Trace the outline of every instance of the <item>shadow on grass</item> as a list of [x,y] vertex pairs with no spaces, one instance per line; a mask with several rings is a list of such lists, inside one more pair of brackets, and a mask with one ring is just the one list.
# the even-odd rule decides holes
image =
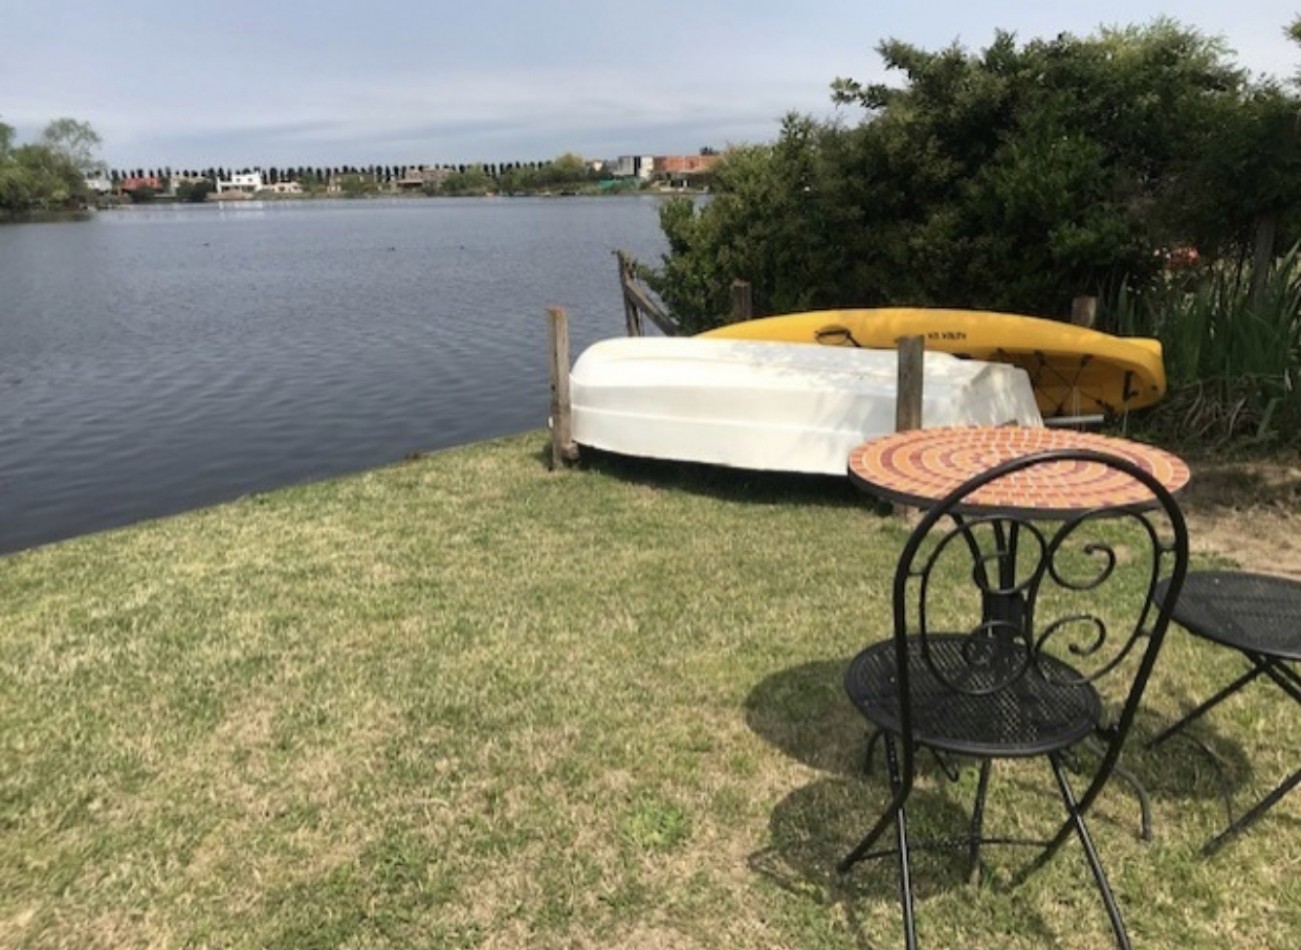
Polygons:
[[[859,898],[898,900],[897,860],[892,856],[862,861],[846,874],[837,873],[836,866],[871,827],[889,801],[888,782],[882,777],[871,779],[826,778],[793,791],[777,804],[770,820],[770,846],[750,855],[749,866],[787,891],[818,895],[828,902]],[[964,827],[969,819],[960,805],[938,790],[916,788],[908,801],[909,838],[921,839]],[[918,899],[965,884],[966,859],[964,850],[947,849],[914,851],[912,865]],[[884,834],[878,847],[884,850],[894,845],[893,829]]]
[[[751,730],[791,759],[855,785],[863,782],[865,754],[870,730],[846,698],[841,680],[849,659],[814,661],[778,671],[758,682],[745,700],[745,720]],[[1121,763],[1135,775],[1153,801],[1182,802],[1211,801],[1223,803],[1227,821],[1252,805],[1239,792],[1252,784],[1253,766],[1240,744],[1217,732],[1207,720],[1197,721],[1151,750],[1146,744],[1175,720],[1150,714],[1139,718],[1129,737]],[[1118,772],[1109,781],[1110,792],[1133,805],[1094,811],[1090,819],[1136,834],[1141,830],[1139,801],[1132,785]],[[1032,778],[1015,772],[1000,779],[1023,795],[1055,798],[1046,774]],[[879,747],[866,782],[884,792],[884,767]],[[942,772],[932,757],[924,755],[918,758],[919,776],[941,777]],[[1097,757],[1082,754],[1079,784],[1087,784]],[[943,809],[961,816],[961,807],[948,802]],[[839,858],[823,855],[821,861],[829,867]],[[851,834],[837,839],[845,851]],[[941,792],[930,792],[931,800],[944,800]],[[961,827],[962,816],[949,828]],[[818,861],[804,863],[816,868]]]
[[814,768],[842,776],[861,776],[867,726],[845,696],[842,680],[849,658],[812,662],[781,670],[760,681],[745,699],[745,718],[750,729],[789,757]]
[[[864,779],[828,778],[795,790],[775,806],[770,821],[770,845],[749,855],[749,868],[783,890],[823,905],[842,905],[860,944],[894,946],[902,927],[897,858],[892,854],[864,860],[842,875],[835,867],[873,825],[890,798],[884,777]],[[967,884],[968,858],[965,848],[927,847],[927,840],[963,835],[970,819],[963,807],[939,789],[914,788],[907,807],[911,858],[910,865],[919,926],[924,928],[928,901],[953,891],[971,889],[976,901],[981,888]],[[899,930],[890,932],[884,943],[869,943],[863,929],[861,908],[864,902],[888,904],[899,916]],[[1019,913],[1018,930],[1043,935],[1045,944],[1053,940],[1052,932],[1040,918],[1027,919]],[[883,851],[893,847],[895,839],[892,827],[883,835],[877,847]],[[991,900],[999,901],[996,889],[989,889]]]
[[[745,719],[750,729],[789,757],[811,767],[836,775],[856,777],[862,774],[867,738],[871,731],[846,698],[842,681],[849,658],[816,661],[777,671],[759,682],[745,700]],[[1154,748],[1147,748],[1149,741],[1178,719],[1147,713],[1137,718],[1120,762],[1135,773],[1152,797],[1173,800],[1223,799],[1250,784],[1256,770],[1241,743],[1215,726],[1212,714],[1192,723]],[[918,764],[922,773],[927,772],[928,757],[921,757]]]
[[[1147,778],[1152,796],[1184,801],[1195,799],[1218,799],[1223,805],[1223,820],[1215,832],[1223,831],[1275,790],[1295,765],[1292,759],[1272,756],[1269,766],[1256,766],[1241,743],[1215,726],[1212,713],[1189,724],[1153,749],[1147,748],[1148,737],[1143,737],[1138,766]],[[1272,808],[1241,834],[1295,834],[1301,822],[1280,809]],[[1168,723],[1157,723],[1150,731],[1156,736]],[[1260,826],[1273,823],[1273,831]]]
[[[891,855],[863,861],[842,876],[835,866],[858,843],[887,805],[890,795],[880,743],[865,775],[864,763],[869,727],[846,698],[841,680],[849,659],[814,661],[778,671],[760,681],[745,698],[746,725],[792,759],[831,775],[790,793],[774,807],[770,820],[770,845],[749,855],[749,868],[786,892],[824,906],[841,906],[860,945],[895,946],[898,931],[866,937],[865,914],[870,913],[878,930],[884,904],[900,915],[897,859]],[[968,884],[969,856],[963,841],[969,828],[973,772],[967,759],[951,759],[949,765],[963,770],[962,790],[949,781],[935,757],[921,754],[917,761],[919,782],[907,802],[911,865],[919,927],[926,928],[927,901],[949,895],[978,902],[983,894],[991,906],[983,914],[1006,915],[1020,936],[1048,945],[1060,941],[1061,934],[1015,894],[1020,885],[983,870],[979,886]],[[1153,753],[1152,764],[1140,774],[1164,793],[1182,786],[1185,794],[1217,795],[1216,784],[1202,776],[1193,781]],[[1057,805],[1046,764],[1038,782],[1030,783],[1021,776],[1000,775],[997,781]],[[1016,856],[1013,866],[1021,866],[1038,854],[1037,833],[1028,840],[991,848]],[[1114,819],[1139,832],[1139,810],[1135,799],[1133,812]],[[893,847],[895,838],[891,827],[875,847],[883,851]],[[1053,814],[1042,836],[1045,840],[1065,816]],[[1149,735],[1155,735],[1163,723],[1151,723]],[[1091,820],[1106,820],[1095,808]],[[1130,741],[1146,740],[1135,732]]]
[[[852,485],[846,477],[778,472],[753,471],[697,463],[630,457],[584,448],[579,464],[583,469],[640,485],[701,495],[724,501],[763,505],[793,503],[885,512],[889,510]],[[548,446],[540,456],[544,464],[550,459],[550,451]]]
[[[816,661],[781,670],[760,681],[751,691],[745,701],[746,723],[752,731],[791,758],[818,770],[859,780],[864,774],[866,764],[875,775],[884,775],[884,761],[881,743],[876,743],[872,763],[865,762],[869,741],[875,730],[852,706],[843,688],[843,676],[851,658]],[[917,760],[917,775],[939,778],[945,774],[937,757],[922,753]],[[950,768],[962,768],[971,764],[971,760],[958,756],[945,756]]]
[[1122,762],[1139,776],[1153,798],[1183,801],[1230,798],[1234,792],[1250,783],[1254,768],[1242,745],[1218,729],[1206,717],[1189,724],[1154,747],[1149,748],[1150,742],[1184,714],[1174,717],[1144,715],[1137,720],[1128,741]]

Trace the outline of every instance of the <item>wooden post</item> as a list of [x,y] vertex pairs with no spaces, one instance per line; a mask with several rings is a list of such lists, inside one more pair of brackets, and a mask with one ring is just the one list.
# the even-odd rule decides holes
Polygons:
[[[919,335],[898,338],[896,342],[897,358],[896,431],[904,431],[922,428],[922,422],[925,338]],[[892,506],[893,514],[903,519],[906,525],[913,526],[920,517],[921,511],[906,505],[896,504]]]
[[632,262],[622,250],[615,250],[618,265],[621,294],[625,314],[626,332],[629,337],[642,336],[643,330],[640,312],[633,301],[629,293],[629,287],[632,276]]
[[548,309],[548,335],[550,359],[550,393],[551,451],[550,468],[553,470],[563,463],[574,461],[578,456],[578,448],[572,439],[571,411],[569,379],[570,363],[570,351],[567,314],[564,308],[554,307]]
[[748,281],[737,279],[731,283],[731,304],[730,321],[734,323],[751,319],[753,315],[752,288]]
[[896,412],[896,432],[922,428],[923,369],[925,337],[917,335],[899,338],[896,342],[898,358]]
[[1071,321],[1073,325],[1091,328],[1095,326],[1097,313],[1097,298],[1093,296],[1077,296],[1072,300]]

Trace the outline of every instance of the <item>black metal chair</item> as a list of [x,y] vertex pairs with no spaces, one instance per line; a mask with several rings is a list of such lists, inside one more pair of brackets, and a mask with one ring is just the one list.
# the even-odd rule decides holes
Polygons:
[[[1124,923],[1084,819],[1113,772],[1166,632],[1175,596],[1153,597],[1158,582],[1176,596],[1188,565],[1187,530],[1177,502],[1157,480],[1130,461],[1095,452],[1067,450],[1017,458],[970,479],[925,514],[905,544],[893,581],[894,637],[869,647],[852,660],[844,678],[850,700],[875,728],[868,752],[883,738],[892,796],[880,818],[838,868],[843,874],[861,859],[897,855],[906,947],[917,945],[905,805],[914,786],[918,750],[925,748],[942,758],[974,758],[982,763],[971,824],[965,835],[941,843],[969,847],[973,880],[978,872],[981,843],[1034,843],[1044,848],[1021,876],[1043,865],[1075,831],[1104,901],[1119,947],[1130,946]],[[992,760],[1042,756],[1048,759],[1068,816],[1050,840],[1031,842],[983,837],[983,817]],[[999,479],[1039,466],[1050,479],[1053,463],[1097,464],[1107,476],[1137,479],[1152,493],[1150,505],[1080,511],[1052,523],[999,495]],[[1091,746],[1099,761],[1083,795],[1075,796],[1066,774],[1080,745]],[[896,834],[893,848],[871,850],[892,823]]]
[[[1149,748],[1155,747],[1261,676],[1272,681],[1294,700],[1301,704],[1301,675],[1291,664],[1301,663],[1301,581],[1242,571],[1200,571],[1189,574],[1172,610],[1173,619],[1193,635],[1240,652],[1251,665],[1247,671],[1149,741]],[[1206,843],[1202,853],[1209,856],[1258,819],[1301,782],[1301,769],[1297,769],[1235,821],[1227,794],[1225,802],[1230,814],[1229,826]],[[1157,597],[1165,597],[1165,591],[1158,586]]]

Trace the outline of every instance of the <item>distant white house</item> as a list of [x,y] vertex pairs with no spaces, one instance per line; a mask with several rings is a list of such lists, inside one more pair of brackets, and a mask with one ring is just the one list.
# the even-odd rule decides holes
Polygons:
[[402,176],[392,183],[393,190],[404,191],[413,191],[420,190],[426,187],[439,188],[451,173],[449,169],[437,166],[414,166],[405,168]]
[[277,194],[302,194],[302,188],[299,182],[295,181],[280,181],[267,186],[267,190]]
[[85,176],[85,184],[90,191],[96,194],[102,195],[109,194],[113,189],[113,184],[107,175],[101,174],[94,174]]
[[654,156],[620,156],[615,164],[614,172],[617,177],[634,177],[649,180],[654,170]]
[[217,194],[229,191],[238,191],[251,194],[261,190],[265,187],[261,172],[256,172],[233,174],[230,181],[217,181]]

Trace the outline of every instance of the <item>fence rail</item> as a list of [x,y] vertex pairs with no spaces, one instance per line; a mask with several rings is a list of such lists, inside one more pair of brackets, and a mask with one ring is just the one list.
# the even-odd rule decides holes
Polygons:
[[675,319],[654,301],[638,276],[636,261],[624,251],[618,250],[614,252],[618,262],[620,284],[625,314],[627,336],[644,336],[644,319],[648,319],[666,336],[682,335],[682,329]]

